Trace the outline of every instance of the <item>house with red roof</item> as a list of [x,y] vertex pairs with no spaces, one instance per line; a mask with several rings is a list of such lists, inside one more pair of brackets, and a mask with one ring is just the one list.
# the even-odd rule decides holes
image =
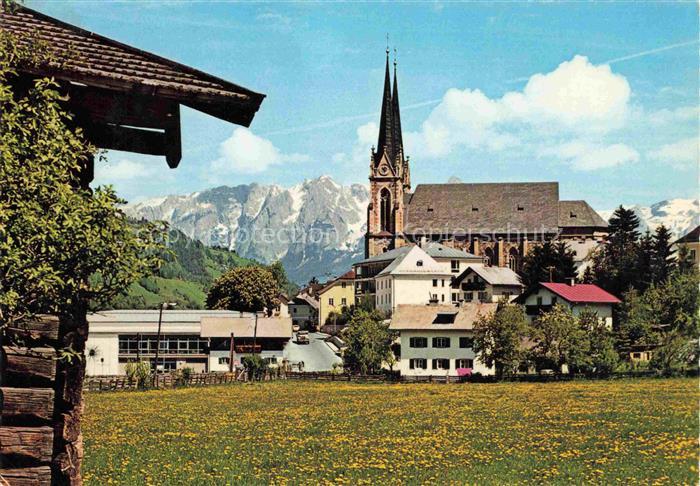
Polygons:
[[612,329],[613,306],[622,302],[618,298],[596,285],[575,283],[573,280],[569,283],[540,282],[536,289],[520,296],[518,302],[525,305],[527,317],[532,321],[542,313],[550,310],[554,305],[559,304],[568,306],[574,315],[578,315],[585,309],[590,309],[596,312],[599,318],[604,320],[608,327]]

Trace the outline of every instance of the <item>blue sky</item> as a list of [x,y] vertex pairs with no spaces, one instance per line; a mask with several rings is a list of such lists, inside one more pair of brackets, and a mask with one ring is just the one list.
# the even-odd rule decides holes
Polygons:
[[696,3],[365,3],[327,4],[305,3],[149,2],[96,2],[84,1],[28,2],[28,6],[68,22],[217,75],[268,95],[249,130],[183,108],[183,159],[177,171],[168,171],[164,159],[114,152],[109,154],[109,163],[98,168],[98,183],[113,183],[121,195],[132,201],[159,195],[191,192],[218,185],[254,182],[290,185],[327,173],[342,184],[367,182],[370,145],[375,142],[383,78],[385,34],[398,50],[399,85],[406,150],[411,157],[412,183],[443,182],[454,175],[466,182],[559,180],[561,198],[586,199],[599,210],[630,203],[648,204],[676,197],[698,197],[698,8]]

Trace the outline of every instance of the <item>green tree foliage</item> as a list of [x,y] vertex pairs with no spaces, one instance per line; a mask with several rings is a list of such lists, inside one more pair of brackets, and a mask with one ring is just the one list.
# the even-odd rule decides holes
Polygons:
[[564,282],[568,279],[576,276],[575,259],[575,252],[569,248],[565,241],[547,241],[542,244],[534,246],[530,252],[526,255],[523,261],[523,267],[521,275],[522,280],[526,292],[534,290],[539,282],[549,282],[551,274],[551,280],[555,282]]
[[595,283],[615,295],[621,295],[631,288],[640,288],[640,281],[638,277],[639,239],[639,220],[632,210],[625,209],[621,205],[615,211],[609,221],[609,233],[606,244],[593,255],[592,266],[595,277]]
[[660,372],[665,375],[671,375],[680,371],[690,369],[697,366],[698,358],[698,346],[697,339],[692,339],[678,331],[671,331],[663,336],[661,346],[657,348],[653,351],[650,367]]
[[287,275],[283,265],[281,261],[277,260],[268,267],[272,273],[277,283],[279,291],[289,296],[292,296],[298,293],[299,287],[295,283],[290,281]]
[[248,312],[266,311],[270,314],[274,306],[278,291],[277,282],[273,274],[268,268],[260,266],[246,266],[232,269],[217,279],[213,284],[208,294],[206,303],[208,308],[213,309],[234,310]]
[[607,376],[613,372],[618,364],[619,360],[619,356],[615,346],[615,341],[613,333],[607,326],[604,320],[601,320],[596,312],[588,308],[586,308],[580,312],[578,319],[579,327],[588,341],[589,357],[587,365],[580,366],[582,370],[599,376]]
[[679,273],[684,274],[692,273],[697,270],[695,263],[692,258],[690,252],[690,248],[685,244],[680,244],[678,250],[676,257],[676,267]]
[[654,283],[654,259],[655,241],[649,230],[639,239],[637,251],[637,264],[636,283],[632,286],[640,290],[644,290]]
[[494,367],[497,379],[501,379],[504,375],[515,373],[520,365],[525,361],[526,355],[523,345],[524,340],[529,337],[529,330],[528,321],[523,307],[516,305],[500,305],[495,313],[488,315],[480,315],[474,325],[474,351],[487,366]]
[[580,324],[569,308],[558,303],[549,311],[542,314],[532,323],[532,338],[536,344],[531,351],[532,358],[538,368],[554,369],[556,371],[560,371],[563,365],[567,365],[570,372],[585,370],[590,364],[590,345],[587,332]]
[[653,239],[653,247],[651,261],[652,279],[653,283],[661,283],[666,281],[675,267],[675,265],[672,248],[672,234],[664,225],[660,225],[655,231]]
[[385,318],[384,314],[378,311],[368,312],[359,308],[352,316],[347,326],[342,332],[342,336],[347,345],[344,356],[346,367],[354,372],[365,374],[372,374],[380,372],[383,364],[393,362],[393,356],[391,352],[391,345],[397,334],[389,330],[388,324],[384,322]]
[[244,356],[241,360],[241,363],[248,374],[250,380],[260,380],[264,377],[265,373],[268,368],[266,361],[259,355],[255,354],[255,355]]
[[92,190],[81,189],[78,175],[95,151],[84,139],[82,131],[73,127],[72,117],[64,111],[58,84],[49,79],[38,79],[29,86],[18,88],[15,68],[21,61],[24,65],[47,61],[36,57],[39,49],[19,45],[12,37],[0,30],[0,323],[5,324],[39,313],[67,314],[78,322],[84,321],[89,301],[101,305],[122,292],[135,280],[159,265],[163,227],[149,222],[135,231],[118,206],[123,203],[109,186]]

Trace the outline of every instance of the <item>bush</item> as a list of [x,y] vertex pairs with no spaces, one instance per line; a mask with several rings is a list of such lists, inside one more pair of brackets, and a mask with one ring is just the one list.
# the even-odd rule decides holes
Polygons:
[[247,372],[250,380],[258,380],[258,381],[262,379],[268,367],[267,363],[258,355],[253,355],[249,356],[245,356],[240,360],[243,366]]
[[125,369],[126,374],[130,381],[135,382],[138,388],[142,389],[147,388],[150,383],[151,373],[151,364],[146,361],[140,361],[136,362],[130,362],[126,364]]

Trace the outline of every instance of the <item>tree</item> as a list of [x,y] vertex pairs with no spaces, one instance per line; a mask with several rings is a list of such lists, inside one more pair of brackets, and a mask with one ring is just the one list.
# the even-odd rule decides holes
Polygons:
[[551,276],[551,281],[560,282],[564,282],[569,278],[576,277],[575,258],[575,252],[569,248],[565,241],[545,241],[543,244],[535,246],[532,249],[525,257],[523,261],[523,267],[521,275],[523,285],[525,286],[525,292],[534,290],[539,282],[549,282]]
[[342,333],[343,338],[348,346],[344,353],[345,366],[355,372],[366,374],[372,374],[380,372],[384,363],[392,362],[391,345],[397,335],[389,329],[388,324],[384,322],[385,315],[378,311],[368,312],[364,310],[357,310]]
[[676,372],[684,370],[696,365],[698,358],[698,347],[696,339],[690,339],[679,332],[673,331],[665,335],[662,342],[662,345],[654,350],[650,364],[650,367],[660,372],[665,375],[671,375]]
[[529,327],[524,308],[518,305],[500,305],[495,313],[488,315],[480,315],[474,325],[474,351],[482,362],[487,366],[495,368],[496,379],[501,379],[504,375],[515,373],[524,360],[526,355],[522,346],[523,342],[529,335]]
[[277,284],[278,291],[282,293],[286,293],[287,295],[291,295],[295,294],[298,289],[297,285],[290,281],[287,275],[284,267],[280,260],[275,261],[275,262],[268,266],[268,268],[271,272]]
[[692,258],[690,252],[690,248],[685,244],[680,244],[678,248],[676,259],[676,267],[679,273],[684,274],[691,273],[697,270],[695,263]]
[[599,286],[616,295],[620,295],[631,288],[640,289],[640,284],[637,272],[638,267],[639,223],[639,219],[635,214],[633,210],[629,210],[619,206],[615,211],[609,221],[609,234],[603,247],[594,253],[592,264],[596,282]]
[[656,228],[653,238],[653,246],[651,262],[651,268],[652,282],[659,283],[665,282],[673,270],[675,265],[672,253],[672,235],[668,229],[663,225]]
[[567,365],[571,373],[585,368],[590,365],[590,347],[586,331],[580,326],[578,321],[569,308],[557,303],[551,310],[540,315],[534,322],[532,328],[532,339],[536,343],[530,353],[539,368],[551,368],[560,371],[563,365]]
[[619,355],[615,348],[615,342],[613,334],[604,321],[599,318],[596,312],[586,307],[578,316],[579,327],[585,334],[588,338],[589,348],[589,368],[584,370],[599,376],[607,376],[613,372],[619,361]]
[[643,291],[655,282],[654,273],[654,268],[655,241],[650,232],[648,230],[639,240],[637,252],[637,284],[634,286],[639,290]]
[[81,452],[79,434],[82,410],[82,384],[85,368],[84,350],[87,333],[87,312],[91,301],[98,307],[126,290],[131,283],[160,264],[162,225],[148,224],[135,231],[119,207],[124,203],[109,186],[89,190],[80,178],[95,153],[62,105],[63,98],[55,81],[46,78],[27,83],[18,82],[17,65],[32,68],[51,61],[55,66],[61,62],[52,60],[39,44],[21,44],[12,36],[0,28],[0,327],[19,322],[42,312],[60,316],[60,355],[65,357],[57,361],[56,385],[59,389],[54,402],[54,427],[58,432],[54,439],[56,458],[54,481],[61,484],[79,476]]
[[268,268],[257,266],[236,267],[221,276],[213,283],[206,300],[207,308],[214,309],[233,310],[245,312],[256,312],[265,310],[270,314],[273,308],[278,291],[278,283],[273,274]]

